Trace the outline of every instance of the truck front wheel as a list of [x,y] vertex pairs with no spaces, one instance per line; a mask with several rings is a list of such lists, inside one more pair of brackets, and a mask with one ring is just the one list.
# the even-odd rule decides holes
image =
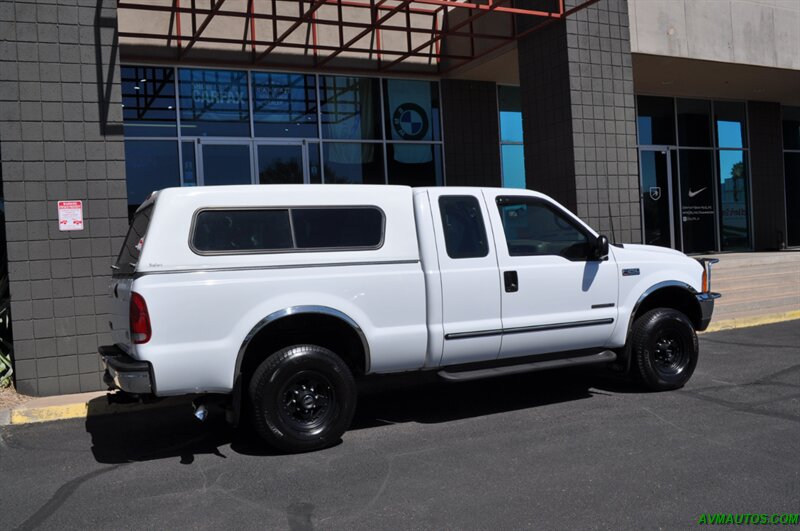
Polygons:
[[634,323],[630,339],[630,351],[635,370],[649,389],[657,391],[676,389],[686,384],[694,372],[698,359],[699,348],[695,330],[688,318],[682,313],[676,310],[665,308],[656,308],[639,317]]
[[314,345],[298,345],[285,348],[269,356],[254,372],[249,385],[249,394],[252,404],[256,431],[267,442],[278,449],[287,452],[299,452],[320,449],[335,443],[348,428],[354,415],[357,395],[356,386],[352,375],[346,364],[330,350]]

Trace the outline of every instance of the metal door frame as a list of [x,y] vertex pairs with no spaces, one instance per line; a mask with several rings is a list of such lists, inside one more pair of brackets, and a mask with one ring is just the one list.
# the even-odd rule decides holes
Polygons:
[[199,137],[195,139],[195,152],[197,180],[197,186],[205,186],[203,150],[203,145],[244,145],[248,146],[250,155],[249,159],[250,167],[250,183],[255,184],[255,173],[253,153],[254,149],[252,139],[246,138],[236,138],[226,137],[222,138],[216,137]]
[[643,175],[642,166],[642,152],[660,152],[665,155],[667,170],[667,187],[669,214],[670,248],[675,249],[675,223],[673,199],[672,180],[672,170],[671,151],[677,151],[676,147],[664,145],[648,145],[647,147],[638,147],[639,155],[639,174],[640,196],[640,211],[642,231],[642,243],[646,244],[645,237],[646,231],[644,211],[644,192],[642,180]]

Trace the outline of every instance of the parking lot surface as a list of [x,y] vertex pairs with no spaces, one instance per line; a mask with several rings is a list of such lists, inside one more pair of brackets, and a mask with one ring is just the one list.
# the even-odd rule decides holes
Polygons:
[[800,321],[701,335],[701,358],[694,377],[683,390],[651,394],[615,377],[576,370],[524,375],[461,384],[373,382],[362,393],[354,427],[335,448],[302,455],[277,455],[262,447],[253,436],[230,430],[217,410],[202,424],[192,417],[190,405],[111,416],[0,428],[0,528],[92,528],[299,529],[671,529],[695,526],[703,513],[794,513],[800,511]]

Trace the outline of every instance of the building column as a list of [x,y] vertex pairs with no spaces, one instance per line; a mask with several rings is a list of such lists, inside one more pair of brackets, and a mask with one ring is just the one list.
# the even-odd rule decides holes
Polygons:
[[[564,21],[555,22],[522,38],[518,44],[520,80],[525,145],[526,173],[528,187],[552,196],[610,239],[620,242],[641,243],[641,226],[635,112],[627,5],[627,0],[604,0],[572,15]],[[567,0],[567,9],[575,5],[578,0]]]
[[481,186],[500,187],[501,183],[497,89],[495,82],[456,80],[444,79],[441,83],[446,175],[446,184],[453,186]]
[[[110,267],[127,231],[127,206],[117,38],[116,4],[115,0],[3,0],[0,4],[0,116],[0,153],[7,237],[16,384],[19,392],[39,396],[98,390],[103,388],[97,346],[111,341],[108,324]],[[61,200],[83,201],[84,230],[68,232],[59,231],[57,204]]]
[[750,160],[752,195],[753,246],[755,251],[768,250],[776,250],[786,246],[786,205],[784,171],[781,108],[779,103],[749,101],[748,106],[748,113],[750,148]]

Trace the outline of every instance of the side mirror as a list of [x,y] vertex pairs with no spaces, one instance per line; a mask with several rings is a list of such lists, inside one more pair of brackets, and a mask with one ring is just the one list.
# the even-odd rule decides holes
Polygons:
[[607,237],[603,235],[599,235],[594,243],[592,259],[600,261],[607,259],[609,252],[609,242]]

